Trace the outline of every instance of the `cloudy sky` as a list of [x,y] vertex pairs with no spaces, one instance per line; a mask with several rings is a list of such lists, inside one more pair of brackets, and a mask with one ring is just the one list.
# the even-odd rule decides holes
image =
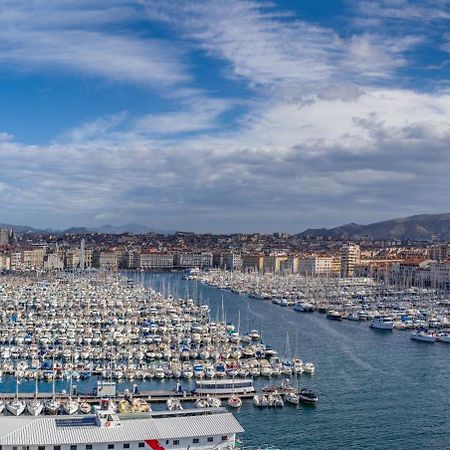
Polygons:
[[285,0],[276,2],[233,0],[2,0],[0,7],[0,222],[46,227],[92,226],[136,222],[160,228],[221,232],[252,231],[301,231],[307,227],[330,226],[350,222],[364,223],[417,213],[448,212],[450,203],[450,0]]

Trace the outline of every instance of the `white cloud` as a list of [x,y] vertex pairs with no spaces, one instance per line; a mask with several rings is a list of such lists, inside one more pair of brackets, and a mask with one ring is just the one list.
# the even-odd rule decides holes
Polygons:
[[0,19],[0,61],[28,69],[54,66],[77,72],[148,85],[173,86],[162,94],[176,105],[172,109],[136,116],[133,111],[92,120],[71,130],[48,145],[28,146],[8,136],[0,140],[0,167],[3,210],[37,211],[49,221],[88,225],[90,220],[127,216],[127,221],[147,222],[155,226],[201,230],[301,230],[309,220],[314,225],[328,225],[355,220],[377,218],[375,214],[394,215],[439,209],[446,204],[450,189],[446,181],[450,165],[450,93],[441,89],[428,93],[402,88],[396,76],[399,69],[410,63],[409,52],[425,42],[423,36],[405,33],[399,38],[382,31],[386,15],[396,15],[385,8],[404,8],[403,1],[384,2],[384,13],[376,9],[369,18],[381,27],[343,37],[333,30],[301,20],[270,5],[254,1],[145,2],[150,19],[172,24],[192,51],[201,48],[208,56],[226,61],[226,75],[256,88],[236,126],[221,127],[223,116],[240,104],[235,98],[224,98],[197,88],[174,47],[165,48],[160,41],[106,30],[103,25],[122,24],[119,11],[123,12],[125,20],[133,20],[137,11],[116,0],[111,11],[99,2],[69,2],[71,13],[42,0],[34,3],[49,13],[49,30],[41,11],[33,24],[22,0],[20,12],[2,10],[8,19]]
[[105,25],[113,26],[119,22],[124,28],[127,20],[138,17],[137,8],[125,7],[126,2],[116,0],[106,3],[98,1],[63,2],[49,1],[8,0],[0,4],[0,62],[3,66],[7,65],[28,70],[64,70],[77,73],[103,77],[109,80],[131,82],[149,86],[168,86],[189,80],[186,69],[181,61],[182,57],[179,50],[168,42],[140,36],[120,28],[116,29],[106,29]]

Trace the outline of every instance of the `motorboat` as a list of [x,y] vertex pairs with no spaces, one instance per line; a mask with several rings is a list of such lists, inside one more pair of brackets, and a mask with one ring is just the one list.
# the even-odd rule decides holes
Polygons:
[[298,394],[292,391],[291,392],[287,392],[284,396],[284,398],[285,402],[296,405],[298,405],[300,400]]
[[266,395],[262,394],[256,394],[253,398],[253,402],[255,406],[260,407],[267,407],[268,405],[268,398]]
[[170,397],[166,402],[166,407],[167,405],[168,410],[172,411],[181,410],[183,409],[181,402],[178,398],[174,397]]
[[439,334],[436,338],[437,343],[438,342],[450,344],[450,334],[444,333],[443,334]]
[[235,408],[239,408],[242,404],[242,400],[238,395],[234,394],[228,399],[227,403],[230,407]]
[[281,396],[278,392],[273,392],[275,393],[270,393],[267,398],[268,400],[268,406],[273,407],[282,407],[284,406],[284,402]]
[[135,412],[139,412],[141,413],[146,412],[150,412],[151,408],[149,404],[146,400],[137,398],[131,401],[132,411]]
[[369,326],[373,329],[391,331],[393,330],[394,324],[392,317],[384,316],[377,316],[372,319],[372,320]]
[[315,309],[313,305],[309,303],[299,302],[293,307],[294,311],[301,312],[314,312]]
[[195,403],[195,407],[198,408],[207,408],[209,407],[209,403],[207,398],[206,398],[200,397],[202,398],[197,399]]
[[250,331],[249,335],[252,341],[258,341],[260,339],[260,335],[258,331],[254,329]]
[[123,399],[118,402],[117,410],[120,414],[124,414],[131,413],[133,408],[132,407],[131,403],[127,400]]
[[435,335],[425,330],[419,330],[411,333],[410,337],[412,340],[429,343],[435,343]]
[[342,314],[339,312],[335,310],[331,310],[327,312],[326,317],[326,318],[330,320],[341,321],[342,319]]
[[318,396],[310,390],[308,389],[301,389],[298,395],[300,402],[309,404],[313,404],[317,403],[318,399]]
[[310,374],[310,375],[314,374],[315,370],[315,365],[313,363],[309,362],[303,365],[303,369],[304,373]]
[[220,408],[222,403],[220,399],[221,398],[209,396],[207,398],[208,406],[212,408]]

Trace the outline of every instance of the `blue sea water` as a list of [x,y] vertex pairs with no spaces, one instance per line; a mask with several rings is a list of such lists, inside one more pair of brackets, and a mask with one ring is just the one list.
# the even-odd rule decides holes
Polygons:
[[[162,274],[128,274],[137,281],[153,287],[166,294],[171,293],[184,297],[188,295],[210,305],[212,319],[221,314],[222,296],[226,320],[237,324],[240,311],[242,333],[252,328],[262,330],[264,343],[272,345],[282,355],[293,356],[297,354],[305,361],[312,361],[317,366],[314,376],[300,375],[299,386],[313,389],[319,396],[319,403],[314,407],[301,405],[297,408],[288,405],[280,409],[256,409],[249,400],[234,414],[245,429],[244,443],[253,445],[270,444],[285,450],[318,449],[450,449],[450,346],[445,344],[428,344],[411,341],[408,332],[383,332],[371,330],[366,322],[330,321],[319,313],[305,314],[275,305],[181,279],[181,274],[166,273]],[[141,388],[174,388],[174,380],[140,383]],[[15,382],[11,379],[4,379],[0,387],[4,392],[15,391]],[[77,382],[79,391],[91,391],[96,381]],[[20,391],[33,391],[33,382],[21,383]],[[40,383],[40,391],[51,391],[51,383]],[[131,384],[123,383],[120,388],[131,388]],[[68,386],[63,382],[58,385],[59,390]],[[261,379],[258,385],[267,384],[267,379]]]

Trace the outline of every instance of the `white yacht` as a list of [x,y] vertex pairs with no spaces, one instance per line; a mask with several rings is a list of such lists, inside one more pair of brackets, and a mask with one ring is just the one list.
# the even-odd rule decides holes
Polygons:
[[392,331],[394,326],[394,322],[392,317],[382,316],[377,316],[372,319],[372,320],[370,324],[370,328],[381,330]]
[[424,330],[419,330],[411,333],[410,337],[413,340],[430,343],[435,343],[435,336],[432,334]]
[[293,309],[298,312],[314,312],[315,309],[313,305],[309,303],[304,302],[300,302],[296,304]]
[[3,450],[11,450],[19,448],[34,448],[53,449],[57,447],[63,449],[83,450],[87,448],[94,450],[103,450],[107,448],[118,448],[166,450],[188,448],[192,450],[203,450],[212,449],[223,450],[234,448],[236,440],[236,434],[244,431],[234,416],[223,408],[179,411],[171,411],[136,414],[125,419],[109,408],[109,403],[106,399],[95,411],[95,414],[79,416],[39,417],[24,416],[20,417],[5,416],[0,418],[0,445]]
[[442,343],[446,343],[450,344],[450,334],[446,333],[442,333],[444,334],[439,334],[436,338],[437,341]]

